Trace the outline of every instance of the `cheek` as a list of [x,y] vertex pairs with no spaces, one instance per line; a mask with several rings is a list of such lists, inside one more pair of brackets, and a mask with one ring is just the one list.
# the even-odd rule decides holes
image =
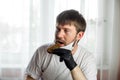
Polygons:
[[71,42],[75,39],[76,35],[77,34],[71,33],[69,33],[66,38],[68,41],[69,42]]
[[76,34],[77,33],[71,33],[73,32],[69,33],[68,32],[68,36],[71,38],[75,38]]

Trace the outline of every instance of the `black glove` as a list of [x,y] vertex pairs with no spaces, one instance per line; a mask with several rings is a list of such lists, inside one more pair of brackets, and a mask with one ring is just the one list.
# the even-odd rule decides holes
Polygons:
[[61,48],[57,48],[59,49],[55,49],[53,52],[53,54],[55,54],[59,56],[60,56],[60,61],[64,60],[65,63],[68,69],[70,70],[74,69],[77,65],[73,58],[73,57],[70,50],[65,49]]

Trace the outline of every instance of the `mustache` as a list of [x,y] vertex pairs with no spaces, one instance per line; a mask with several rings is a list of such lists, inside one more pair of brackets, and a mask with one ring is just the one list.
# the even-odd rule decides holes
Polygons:
[[64,40],[57,39],[56,38],[55,43],[66,44]]

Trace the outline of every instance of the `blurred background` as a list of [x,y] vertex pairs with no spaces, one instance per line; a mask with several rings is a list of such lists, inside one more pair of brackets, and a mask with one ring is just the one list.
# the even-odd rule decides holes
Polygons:
[[79,11],[85,18],[87,22],[87,28],[85,34],[83,38],[79,44],[83,46],[91,52],[92,52],[96,59],[96,62],[98,70],[98,74],[97,76],[98,80],[120,80],[120,41],[120,9],[120,0],[0,0],[0,80],[23,80],[24,71],[36,49],[43,44],[54,41],[55,25],[56,16],[61,12],[64,10],[70,9],[74,9]]

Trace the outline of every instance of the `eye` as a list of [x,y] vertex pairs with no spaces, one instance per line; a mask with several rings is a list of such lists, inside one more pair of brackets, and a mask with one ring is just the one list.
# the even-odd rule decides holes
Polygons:
[[67,33],[71,31],[69,29],[65,29],[64,32]]
[[59,32],[61,30],[58,28],[56,28],[56,32]]

